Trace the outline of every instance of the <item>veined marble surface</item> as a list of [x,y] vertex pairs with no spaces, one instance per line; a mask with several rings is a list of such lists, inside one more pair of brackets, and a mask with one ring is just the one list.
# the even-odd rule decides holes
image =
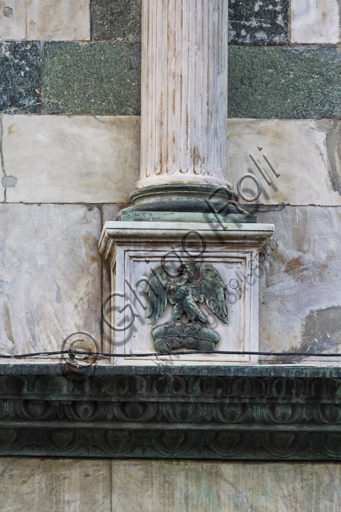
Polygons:
[[291,43],[307,44],[335,44],[340,42],[341,29],[340,24],[340,2],[337,0],[291,0]]

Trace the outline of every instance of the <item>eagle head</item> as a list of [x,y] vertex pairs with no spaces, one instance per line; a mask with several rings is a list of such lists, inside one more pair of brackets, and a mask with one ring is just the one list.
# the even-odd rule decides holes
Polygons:
[[194,278],[197,273],[198,269],[197,265],[194,262],[190,261],[190,262],[183,264],[180,265],[177,270],[179,275],[179,276],[187,278],[187,282],[189,282]]

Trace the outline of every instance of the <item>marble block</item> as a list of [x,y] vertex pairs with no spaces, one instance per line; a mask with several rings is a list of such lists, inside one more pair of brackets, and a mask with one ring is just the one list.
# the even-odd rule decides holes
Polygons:
[[7,188],[7,202],[14,203],[87,203],[126,202],[139,173],[140,137],[140,121],[138,117],[110,116],[51,116],[4,115],[2,143],[3,159],[7,175],[16,178],[15,186]]
[[[253,270],[261,247],[273,234],[274,228],[272,224],[222,224],[150,222],[122,222],[106,222],[99,243],[101,255],[110,262],[111,282],[111,294],[103,300],[103,316],[106,323],[111,325],[111,351],[115,356],[114,363],[121,365],[150,365],[159,364],[214,365],[232,362],[236,364],[248,364],[257,362],[257,356],[240,354],[188,354],[189,351],[258,351],[258,279]],[[161,355],[171,345],[171,352],[182,351],[187,355]],[[197,294],[193,302],[186,294]],[[164,285],[165,281],[175,288]],[[172,317],[178,313],[180,318]],[[209,319],[207,324],[203,315]],[[184,306],[186,313],[181,313]],[[157,351],[160,355],[152,356]]]
[[[60,350],[64,339],[71,334],[81,331],[89,333],[99,341],[101,333],[101,261],[96,247],[101,228],[101,211],[93,206],[76,205],[17,205],[1,204],[0,212],[0,353],[13,355],[25,353]],[[48,359],[41,356],[40,361],[47,362],[63,360],[61,356],[56,355]],[[39,361],[37,359],[23,359],[16,362],[30,363]],[[0,363],[12,362],[1,358]]]
[[81,41],[90,40],[90,0],[27,0],[27,40],[49,40],[72,41],[76,40]]
[[25,0],[0,0],[0,40],[5,41],[20,41],[26,39],[26,4]]
[[340,2],[337,0],[292,0],[291,5],[291,43],[306,44],[336,44],[340,42]]

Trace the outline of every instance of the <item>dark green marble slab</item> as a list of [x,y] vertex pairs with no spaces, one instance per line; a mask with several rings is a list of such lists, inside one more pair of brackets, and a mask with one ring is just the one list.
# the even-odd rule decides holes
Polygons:
[[341,114],[341,53],[337,47],[309,47],[305,46],[293,48],[267,47],[241,47],[231,46],[229,50],[229,117],[250,118],[338,118]]
[[[339,118],[341,114],[341,55],[336,47],[295,47],[291,48],[231,46],[229,50],[229,117],[242,118],[314,118]],[[123,42],[74,43],[64,42],[44,43],[44,78],[43,82],[44,104],[44,113],[50,114],[117,115],[140,115],[140,81],[141,63],[140,44]],[[36,79],[37,88],[33,89],[33,82],[25,77],[19,78],[13,63],[13,70],[7,63],[6,74],[26,84],[31,92],[31,100],[39,101],[40,74]],[[5,103],[15,108],[27,108],[28,112],[39,111],[40,103],[20,107],[20,99],[25,102],[25,88],[21,87],[17,92],[23,95],[19,99],[15,97]]]
[[0,111],[9,114],[20,114],[41,113],[41,44],[38,42],[14,42],[12,43],[1,43],[0,70]]
[[139,41],[141,38],[141,0],[92,0],[91,5],[92,35],[94,40],[122,40]]
[[106,42],[96,43],[52,42],[44,45],[43,57],[44,61],[44,78],[43,82],[44,102],[44,111],[48,114],[54,114],[58,113],[69,114],[116,115],[140,115],[140,43],[114,43]]
[[[289,0],[264,0],[260,2],[256,0],[229,0],[229,20],[230,44],[263,45],[282,45],[288,43],[289,12]],[[92,36],[94,40],[141,40],[141,0],[93,0],[91,4]]]
[[289,17],[289,0],[229,0],[229,40],[230,44],[239,45],[283,45],[288,43]]

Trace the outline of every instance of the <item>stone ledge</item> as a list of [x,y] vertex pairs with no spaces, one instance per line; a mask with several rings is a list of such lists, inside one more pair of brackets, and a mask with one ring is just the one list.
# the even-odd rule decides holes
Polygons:
[[[335,362],[335,366],[286,365],[282,364],[276,365],[262,365],[254,366],[230,365],[226,366],[222,365],[209,367],[205,366],[179,366],[175,367],[170,365],[156,366],[124,366],[100,364],[95,365],[79,366],[78,370],[80,376],[88,377],[93,376],[127,376],[150,375],[157,375],[219,377],[269,377],[308,378],[322,378],[341,379],[341,365],[337,366]],[[64,374],[65,367],[64,363],[53,364],[35,363],[22,364],[14,363],[0,364],[0,375],[21,376],[31,375],[42,376],[46,375],[61,376]]]
[[79,369],[80,375],[72,378],[54,374],[47,375],[51,370],[62,373],[64,365],[0,365],[0,392],[0,455],[30,455],[34,456],[172,458],[239,460],[341,460],[341,369],[334,367],[216,367],[210,368],[126,367],[97,366]]

